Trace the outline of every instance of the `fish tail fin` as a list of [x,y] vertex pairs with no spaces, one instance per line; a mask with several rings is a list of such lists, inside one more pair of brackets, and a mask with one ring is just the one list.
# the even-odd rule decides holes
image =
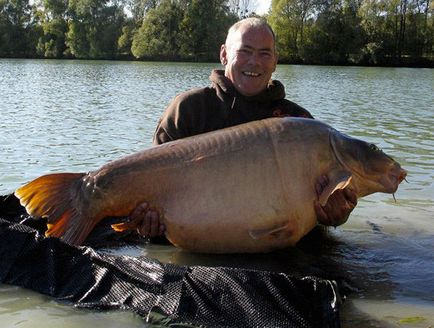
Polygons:
[[19,188],[14,193],[20,200],[21,205],[25,207],[28,214],[36,218],[47,217],[47,229],[46,236],[50,236],[59,237],[66,242],[73,245],[79,245],[84,241],[97,222],[96,220],[89,217],[88,208],[89,201],[85,201],[87,198],[82,189],[84,173],[56,173],[42,176]]

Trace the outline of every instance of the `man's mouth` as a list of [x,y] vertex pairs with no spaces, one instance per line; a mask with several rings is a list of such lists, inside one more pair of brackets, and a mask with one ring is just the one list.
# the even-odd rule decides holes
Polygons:
[[251,77],[257,77],[261,75],[261,74],[255,72],[245,71],[244,70],[243,75],[245,75]]

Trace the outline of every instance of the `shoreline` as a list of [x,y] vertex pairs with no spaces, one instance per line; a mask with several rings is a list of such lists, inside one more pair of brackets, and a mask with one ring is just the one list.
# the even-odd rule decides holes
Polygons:
[[[380,63],[376,64],[368,63],[355,63],[351,62],[345,63],[325,63],[313,62],[291,61],[283,60],[278,62],[278,65],[288,65],[311,66],[320,66],[343,67],[352,67],[395,68],[426,68],[430,69],[434,68],[434,59],[432,60],[427,59],[421,62],[410,62],[397,64],[391,63]],[[163,60],[160,58],[154,58],[138,59],[129,57],[107,58],[55,58],[33,57],[17,57],[11,56],[9,57],[0,57],[0,60],[4,59],[43,60],[78,61],[107,61],[130,62],[144,62],[167,63],[185,63],[192,64],[196,63],[201,64],[214,64],[221,65],[218,60],[212,61],[199,61],[184,59]]]

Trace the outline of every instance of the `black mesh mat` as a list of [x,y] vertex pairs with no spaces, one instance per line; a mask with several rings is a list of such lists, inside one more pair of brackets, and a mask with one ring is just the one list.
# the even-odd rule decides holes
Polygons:
[[[182,266],[161,263],[153,259],[101,254],[91,247],[72,247],[55,238],[45,238],[40,232],[37,221],[30,220],[13,196],[3,196],[0,201],[0,282],[25,287],[81,307],[96,309],[124,309],[133,311],[152,323],[170,327],[281,327],[340,327],[339,315],[340,297],[336,286],[332,281],[313,277],[298,278],[282,273],[220,267]],[[102,233],[100,241],[106,237]]]

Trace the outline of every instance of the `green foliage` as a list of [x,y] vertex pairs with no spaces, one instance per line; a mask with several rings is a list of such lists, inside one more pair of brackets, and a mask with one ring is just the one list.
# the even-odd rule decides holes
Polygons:
[[169,0],[163,0],[157,8],[149,10],[143,21],[142,25],[133,38],[131,50],[133,55],[137,58],[157,58],[169,60],[177,59],[179,51],[179,28],[183,13],[180,9],[177,3]]
[[301,58],[301,51],[300,47],[304,47],[306,33],[309,28],[308,21],[312,16],[315,8],[313,0],[276,0],[272,2],[272,11],[269,20],[275,31],[277,38],[277,44],[280,57],[284,60],[289,61],[299,61]]
[[422,58],[433,58],[433,8],[430,9],[430,0],[324,0],[273,0],[271,13],[268,18],[278,37],[277,44],[281,61],[329,64],[346,64],[350,63],[369,64],[380,64],[384,65],[423,62]]
[[69,48],[71,54],[78,58],[87,58],[89,55],[90,46],[87,37],[87,30],[86,25],[78,21],[70,21],[68,24],[68,30],[66,38],[67,45]]
[[122,28],[125,18],[122,9],[116,5],[108,5],[108,0],[70,0],[68,9],[69,13],[72,18],[69,22],[66,43],[69,48],[71,54],[78,58],[116,58],[118,51],[118,40],[122,32]]
[[65,18],[66,16],[67,11],[68,7],[68,0],[44,0],[44,4],[45,12],[46,15],[50,16],[50,18]]
[[65,35],[67,28],[67,24],[65,20],[61,18],[56,18],[42,23],[43,32],[43,36],[39,37],[37,48],[37,53],[41,56],[48,58],[61,58],[66,50]]
[[181,46],[180,50],[182,57],[198,61],[211,60],[215,61],[219,59],[219,52],[220,46],[225,40],[227,29],[238,19],[231,14],[228,7],[224,5],[226,1],[220,0],[192,0],[186,11],[180,27],[182,32],[181,36]]
[[32,13],[34,7],[30,5],[28,0],[0,0],[0,57],[31,57],[36,55],[35,50],[36,48],[37,38],[36,34],[40,32],[39,28],[34,27],[34,23]]
[[[254,11],[249,1],[227,0],[6,0],[0,0],[0,57],[91,58],[129,58],[133,56],[140,59],[212,61],[218,61],[220,45],[224,42],[228,27],[242,16]],[[333,64],[434,65],[434,0],[272,0],[271,10],[266,18],[275,31],[280,62]]]
[[178,1],[162,0],[157,7],[148,11],[141,26],[133,37],[132,52],[136,58],[156,58],[168,60],[182,59],[187,60],[217,60],[220,46],[224,41],[228,27],[237,20],[222,0],[206,0]]
[[124,56],[130,56],[131,54],[132,43],[135,32],[134,23],[134,21],[130,19],[126,23],[122,28],[122,32],[118,40],[118,51],[119,55]]
[[141,22],[149,10],[157,8],[157,7],[161,2],[161,0],[125,0],[124,2],[125,4],[125,8],[130,11],[133,17],[133,18],[136,22],[140,21]]
[[[433,8],[430,8],[430,1],[404,0],[365,0],[362,4],[358,13],[361,18],[362,26],[366,33],[367,39],[361,51],[368,55],[365,57],[366,63],[389,64],[395,64],[410,63],[408,59],[416,60],[422,57],[428,58],[433,56],[432,43],[434,39],[434,35],[430,29],[433,23]],[[375,44],[375,52],[370,51]]]
[[357,7],[353,6],[349,3],[335,3],[330,3],[323,7],[323,11],[319,14],[313,27],[309,32],[308,39],[302,50],[302,54],[304,59],[310,62],[316,63],[339,64],[345,64],[350,62],[350,58],[357,57],[362,42],[363,36],[362,32],[359,26],[359,20],[356,13]]

